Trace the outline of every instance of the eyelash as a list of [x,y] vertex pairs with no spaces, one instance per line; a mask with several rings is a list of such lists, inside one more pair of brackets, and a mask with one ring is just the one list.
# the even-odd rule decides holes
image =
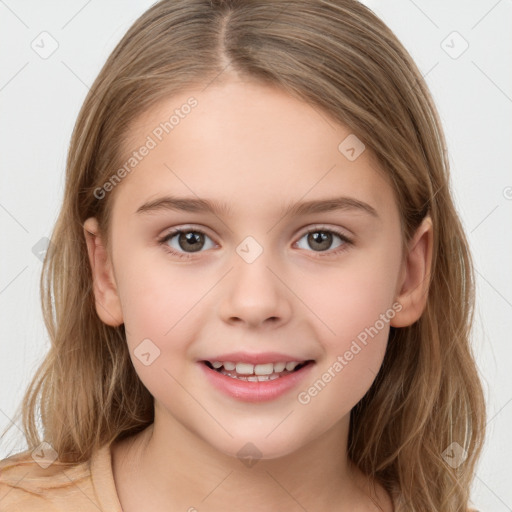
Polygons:
[[[315,257],[328,257],[335,256],[347,250],[349,246],[354,242],[341,232],[335,229],[331,228],[328,229],[321,226],[311,229],[301,234],[298,240],[302,239],[306,235],[317,232],[328,233],[332,233],[338,236],[344,243],[339,247],[331,252],[324,251],[316,252],[317,256]],[[193,253],[184,253],[178,252],[170,248],[166,243],[179,233],[199,233],[210,238],[203,230],[191,227],[189,228],[176,229],[168,233],[158,240],[158,243],[163,246],[166,251],[172,255],[180,258],[181,259],[194,259]]]

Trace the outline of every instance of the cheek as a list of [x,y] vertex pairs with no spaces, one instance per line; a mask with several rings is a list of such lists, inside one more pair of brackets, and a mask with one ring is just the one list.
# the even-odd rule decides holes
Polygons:
[[297,402],[303,406],[313,406],[305,410],[325,411],[318,415],[311,414],[311,427],[315,425],[319,428],[326,424],[333,424],[346,415],[367,393],[380,369],[386,350],[389,331],[389,320],[394,311],[387,303],[386,293],[379,297],[365,289],[358,289],[357,293],[349,294],[337,301],[337,305],[326,318],[333,333],[323,328],[318,334],[324,349],[324,355],[319,361],[314,373],[297,395]]
[[123,284],[121,298],[123,313],[128,323],[138,330],[145,328],[161,337],[170,329],[195,306],[204,294],[204,281],[200,279],[188,268],[167,260],[164,253],[164,249],[156,249],[149,251],[142,251],[139,255],[135,254],[123,262],[122,275],[121,280]]
[[204,294],[204,280],[190,278],[191,274],[183,271],[176,267],[171,271],[169,266],[156,261],[143,263],[141,259],[135,258],[125,266],[125,278],[122,289],[121,297],[128,348],[133,365],[140,379],[154,397],[174,396],[177,404],[191,405],[189,396],[178,383],[186,380],[186,366],[181,363],[187,352],[189,340],[193,338],[192,327],[200,324],[198,303]]
[[189,329],[200,321],[197,316],[201,309],[198,304],[205,292],[205,281],[177,265],[172,266],[160,256],[156,258],[139,258],[135,256],[125,263],[122,281],[123,285],[120,295],[128,343],[132,353],[145,338],[151,340],[161,351],[160,363],[164,358],[170,361],[175,360],[172,355],[186,349],[180,341],[190,339]]
[[394,301],[397,276],[399,271],[400,255],[397,248],[381,246],[367,252],[354,253],[344,260],[340,261],[339,265],[326,267],[320,272],[315,272],[314,277],[307,278],[302,294],[306,297],[308,305],[324,325],[321,338],[327,341],[330,346],[341,344],[340,349],[350,339],[355,337],[366,328],[373,326],[392,305]]
[[315,396],[318,404],[338,403],[346,413],[362,398],[371,385],[380,368],[386,350],[390,321],[396,315],[393,306],[396,281],[399,270],[400,254],[396,247],[383,245],[373,250],[347,259],[335,270],[331,267],[322,275],[316,275],[314,279],[308,279],[302,292],[308,296],[307,302],[310,309],[320,321],[314,322],[317,326],[317,336],[323,346],[324,354],[314,376],[311,380],[312,388],[303,390],[307,395],[302,403]]

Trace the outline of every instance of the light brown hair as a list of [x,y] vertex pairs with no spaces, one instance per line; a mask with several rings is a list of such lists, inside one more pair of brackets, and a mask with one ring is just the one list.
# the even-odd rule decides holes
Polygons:
[[[474,278],[469,246],[452,200],[446,144],[434,102],[418,68],[392,31],[368,8],[354,0],[293,0],[282,2],[255,0],[164,0],[151,7],[132,26],[109,57],[90,90],[77,119],[69,149],[64,199],[44,262],[41,283],[42,310],[52,345],[26,392],[21,408],[24,433],[30,450],[44,440],[52,445],[63,462],[84,462],[101,445],[138,433],[153,422],[153,398],[138,378],[130,359],[123,326],[107,326],[97,317],[83,224],[88,217],[97,217],[109,250],[111,209],[116,189],[100,201],[94,194],[124,161],[120,149],[134,120],[147,109],[185,88],[222,80],[232,73],[280,88],[318,108],[329,117],[346,126],[371,150],[393,185],[402,222],[404,248],[425,215],[430,214],[434,229],[431,277],[427,306],[420,319],[409,327],[391,329],[383,365],[367,395],[352,409],[348,451],[350,459],[365,473],[379,481],[393,495],[396,512],[433,511],[458,512],[467,510],[470,488],[485,433],[485,401],[470,343],[474,301]],[[467,459],[456,469],[447,464],[441,454],[455,441],[467,452]],[[35,425],[38,404],[44,435],[41,439]]]

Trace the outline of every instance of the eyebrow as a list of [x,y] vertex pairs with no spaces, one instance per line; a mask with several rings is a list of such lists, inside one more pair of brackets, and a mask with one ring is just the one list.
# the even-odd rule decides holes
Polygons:
[[[230,216],[232,212],[230,205],[224,202],[206,199],[168,196],[164,196],[150,201],[143,204],[136,210],[136,214],[142,214],[168,210],[203,213],[210,213],[216,215],[221,215]],[[289,204],[285,206],[282,215],[301,216],[311,214],[342,210],[353,210],[365,212],[376,218],[379,218],[377,211],[369,204],[354,198],[343,196]]]

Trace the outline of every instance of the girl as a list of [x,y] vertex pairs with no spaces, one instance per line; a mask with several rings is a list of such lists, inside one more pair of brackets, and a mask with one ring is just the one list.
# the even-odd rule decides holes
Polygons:
[[[469,341],[473,307],[473,274],[468,245],[451,197],[445,141],[433,101],[418,69],[390,29],[367,8],[353,0],[294,0],[286,2],[227,0],[161,0],[138,19],[112,53],[89,92],[76,123],[69,152],[65,197],[42,271],[42,302],[52,346],[23,399],[22,419],[29,450],[4,459],[0,465],[0,509],[9,510],[196,511],[244,510],[445,512],[468,511],[471,482],[484,439],[485,413],[483,394]],[[40,438],[35,422],[38,403],[44,436]]]

